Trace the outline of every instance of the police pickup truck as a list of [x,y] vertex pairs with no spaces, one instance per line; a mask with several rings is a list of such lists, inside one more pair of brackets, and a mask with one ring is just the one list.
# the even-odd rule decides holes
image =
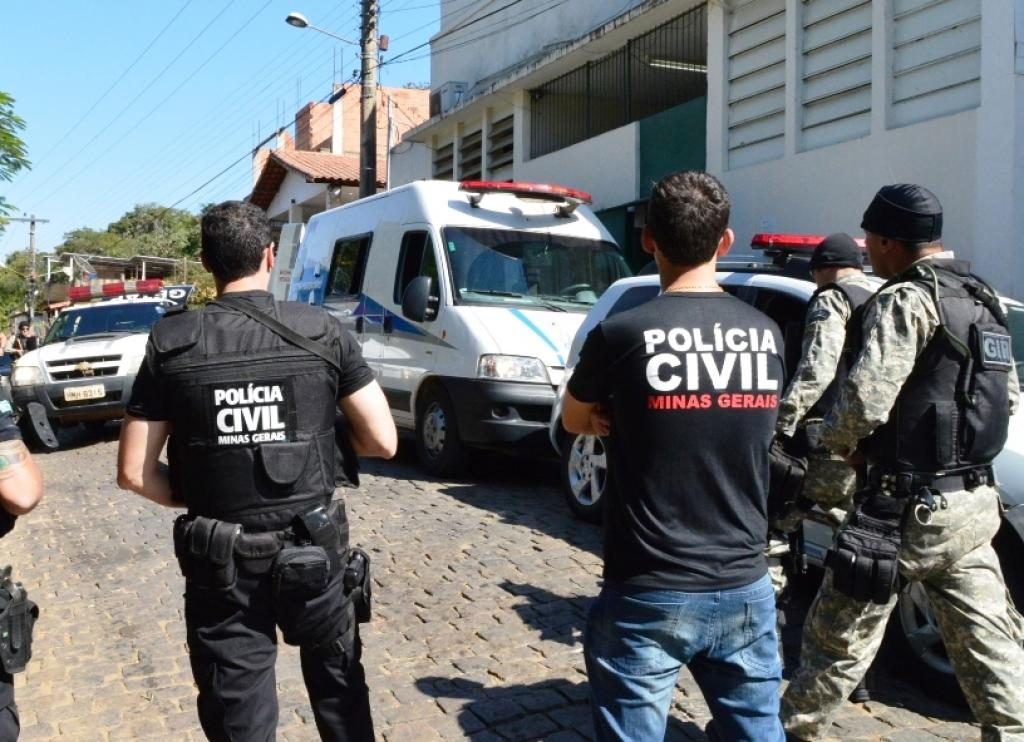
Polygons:
[[16,361],[11,378],[12,395],[20,413],[19,422],[27,439],[53,451],[59,445],[54,428],[80,423],[99,429],[108,421],[122,417],[138,370],[143,361],[150,327],[170,309],[186,300],[191,287],[164,287],[158,279],[103,284],[94,290],[89,287],[71,287],[68,294],[72,302],[102,299],[93,303],[73,304],[56,317],[37,350],[26,353]]

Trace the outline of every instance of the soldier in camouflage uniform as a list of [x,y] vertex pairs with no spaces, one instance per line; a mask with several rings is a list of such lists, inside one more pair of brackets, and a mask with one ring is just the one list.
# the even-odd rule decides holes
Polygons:
[[[878,462],[904,455],[877,445],[895,430],[905,436],[905,405],[898,415],[891,414],[898,400],[910,400],[915,387],[932,383],[928,373],[938,344],[948,342],[949,306],[971,306],[971,300],[955,305],[942,303],[945,320],[940,331],[938,281],[967,275],[966,266],[940,245],[942,208],[933,194],[919,186],[899,185],[881,189],[863,216],[868,248],[876,274],[893,278],[864,306],[860,351],[834,407],[824,418],[822,442],[853,465],[867,463],[871,484]],[[1021,619],[1010,603],[997,557],[990,543],[1001,522],[1001,505],[990,471],[975,478],[982,467],[963,473],[941,473],[931,480],[945,506],[922,518],[911,503],[902,533],[897,563],[902,578],[921,583],[928,596],[951,661],[969,703],[982,728],[982,740],[1024,740],[1024,691],[1019,676],[1024,663]],[[894,593],[885,604],[858,601],[837,589],[830,566],[806,621],[800,666],[782,700],[782,719],[790,739],[812,740],[823,737],[846,696],[862,676],[878,650],[888,618],[898,599]],[[1006,395],[996,395],[1009,410],[988,409],[989,427],[975,428],[976,437],[991,436],[1001,447],[1009,414],[1016,410],[1020,391],[1011,358],[995,358],[1006,367]],[[937,446],[925,426],[919,429],[919,458]],[[900,497],[882,478],[877,497]],[[915,440],[899,438],[906,449],[914,450]],[[901,465],[916,477],[919,466]],[[946,390],[952,402],[956,388]]]
[[854,309],[874,293],[877,284],[864,275],[861,251],[850,236],[840,233],[828,236],[816,248],[809,263],[812,276],[819,288],[807,306],[801,358],[784,396],[780,401],[776,433],[783,436],[805,435],[809,450],[808,468],[802,492],[805,508],[795,507],[773,523],[773,529],[787,533],[799,527],[808,509],[816,504],[831,515],[838,526],[850,504],[855,484],[855,472],[842,458],[831,454],[820,442],[821,421],[836,396],[839,383],[845,374],[845,364],[841,362],[847,323]]

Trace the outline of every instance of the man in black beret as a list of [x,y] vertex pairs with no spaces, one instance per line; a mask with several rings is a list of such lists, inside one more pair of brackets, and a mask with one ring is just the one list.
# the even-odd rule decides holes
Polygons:
[[1005,582],[991,542],[1001,523],[1001,503],[990,464],[1006,441],[1009,416],[1017,409],[1019,391],[1005,315],[992,289],[941,245],[942,207],[935,195],[919,185],[901,184],[881,188],[864,213],[862,223],[873,269],[888,282],[854,314],[849,330],[851,369],[822,425],[821,442],[852,465],[865,467],[867,488],[857,492],[856,505],[840,529],[828,558],[825,578],[805,624],[801,664],[782,700],[782,720],[791,739],[812,740],[826,736],[835,713],[871,663],[896,603],[899,581],[919,583],[926,593],[959,683],[982,728],[982,740],[1024,739],[1024,689],[1019,680],[1024,661],[1021,617],[1008,602]]

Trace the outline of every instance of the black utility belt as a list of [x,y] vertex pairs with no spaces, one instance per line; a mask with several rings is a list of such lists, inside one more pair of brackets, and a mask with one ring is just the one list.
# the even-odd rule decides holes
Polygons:
[[954,471],[941,472],[897,471],[874,465],[869,465],[867,475],[868,486],[890,496],[899,498],[916,496],[923,488],[941,492],[953,492],[974,489],[983,485],[995,485],[995,478],[992,466],[988,464]]

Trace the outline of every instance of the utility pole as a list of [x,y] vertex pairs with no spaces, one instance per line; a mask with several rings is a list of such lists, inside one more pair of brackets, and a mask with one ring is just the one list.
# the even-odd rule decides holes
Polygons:
[[377,40],[378,0],[362,0],[361,61],[361,134],[359,196],[362,198],[376,193],[377,167]]
[[48,219],[37,218],[34,214],[28,217],[12,217],[8,218],[9,221],[18,222],[29,222],[29,230],[30,272],[28,279],[28,306],[29,322],[31,323],[34,318],[37,280],[36,273],[36,223],[49,223]]

